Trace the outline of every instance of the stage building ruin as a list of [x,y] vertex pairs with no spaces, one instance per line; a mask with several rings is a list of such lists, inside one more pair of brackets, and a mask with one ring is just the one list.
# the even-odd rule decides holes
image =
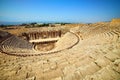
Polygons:
[[46,50],[52,50],[50,49],[54,48],[55,41],[56,42],[57,42],[61,36],[61,30],[45,30],[47,31],[44,30],[42,31],[38,31],[30,32],[26,32],[22,33],[21,37],[26,40],[33,44],[35,47],[35,49],[43,51]]

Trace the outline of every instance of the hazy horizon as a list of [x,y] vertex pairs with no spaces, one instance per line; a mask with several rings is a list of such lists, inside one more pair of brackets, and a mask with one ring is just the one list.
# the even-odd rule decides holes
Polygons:
[[114,18],[120,18],[120,9],[119,11],[120,4],[119,6],[120,0],[19,0],[0,0],[0,22],[63,22],[80,23],[93,23],[98,22],[109,21]]
[[[98,23],[96,22],[64,22],[66,21],[62,22],[58,21],[59,22],[55,21],[25,21],[21,22],[23,21],[19,22],[6,22],[2,21],[2,23],[0,20],[0,25],[19,25],[24,24],[37,23],[47,23],[45,24],[50,23],[54,23],[52,24],[57,23],[64,23],[77,24],[85,24],[94,23]],[[101,21],[102,22],[111,22],[109,21]],[[99,22],[100,22],[100,21],[99,21]]]

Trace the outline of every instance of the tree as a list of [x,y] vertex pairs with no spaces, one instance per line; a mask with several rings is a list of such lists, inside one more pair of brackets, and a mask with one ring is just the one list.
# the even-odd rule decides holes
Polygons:
[[2,24],[1,23],[0,27],[2,27],[2,28],[7,26],[4,25]]

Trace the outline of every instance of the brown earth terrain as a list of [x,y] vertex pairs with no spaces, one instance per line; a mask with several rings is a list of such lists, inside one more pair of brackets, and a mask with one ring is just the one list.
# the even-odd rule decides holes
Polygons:
[[[110,22],[102,22],[91,24],[69,24],[59,27],[62,33],[61,32],[61,37],[59,36],[57,32],[55,33],[53,32],[48,36],[47,32],[47,38],[51,39],[55,37],[60,37],[60,39],[53,44],[51,43],[46,44],[41,44],[37,46],[39,50],[36,50],[35,47],[36,47],[35,43],[30,43],[29,41],[25,40],[21,37],[19,37],[22,33],[27,32],[40,32],[40,30],[52,30],[56,32],[57,27],[53,28],[22,28],[11,30],[6,30],[0,29],[0,80],[120,80],[120,19],[114,19]],[[36,33],[31,37],[37,37]]]

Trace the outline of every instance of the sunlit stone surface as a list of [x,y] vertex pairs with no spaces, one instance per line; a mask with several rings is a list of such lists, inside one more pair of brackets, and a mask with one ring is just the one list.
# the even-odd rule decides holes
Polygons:
[[[14,35],[5,32],[5,33],[1,31],[0,34],[0,80],[119,80],[120,78],[120,25],[120,21],[115,19],[111,22],[104,22],[92,24],[81,24],[75,25],[73,24],[61,26],[61,31],[66,29],[69,28],[69,31],[62,31],[64,32],[61,36],[59,40],[54,44],[54,48],[52,50],[44,51],[36,50],[33,44],[26,40],[22,40],[25,38],[16,37],[18,36]],[[12,32],[8,30],[8,32],[12,33]],[[24,32],[24,30],[20,32]]]

